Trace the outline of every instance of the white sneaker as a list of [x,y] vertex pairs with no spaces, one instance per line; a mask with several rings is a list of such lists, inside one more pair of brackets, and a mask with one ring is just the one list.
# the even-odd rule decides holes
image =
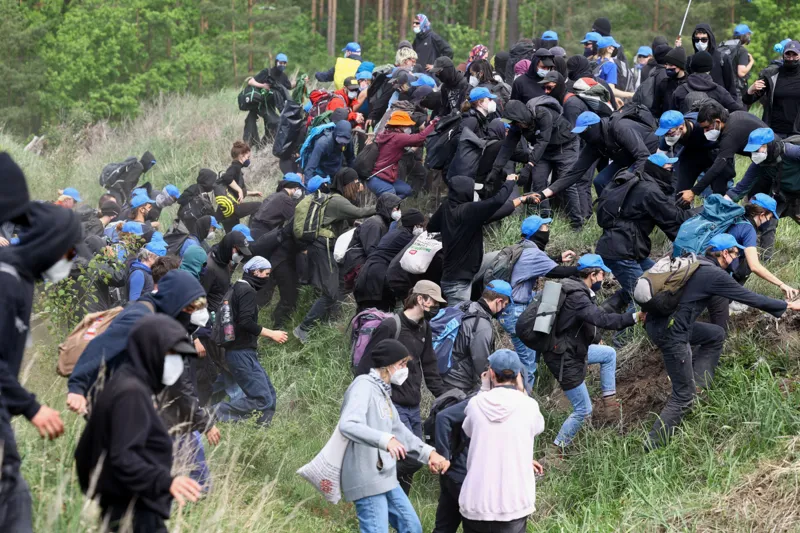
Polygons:
[[731,316],[743,313],[749,309],[749,306],[738,302],[732,301],[729,305],[729,313]]

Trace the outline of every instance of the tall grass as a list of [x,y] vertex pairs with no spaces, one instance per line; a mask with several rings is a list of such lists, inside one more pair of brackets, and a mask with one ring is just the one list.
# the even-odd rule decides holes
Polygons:
[[[642,448],[643,438],[655,415],[645,413],[634,427],[583,428],[568,459],[561,467],[548,471],[537,487],[538,505],[527,530],[539,532],[618,531],[790,531],[800,529],[796,508],[797,473],[800,467],[795,436],[800,432],[800,400],[797,322],[791,319],[776,322],[754,313],[733,319],[737,327],[730,335],[713,388],[703,394],[669,446],[648,454]],[[347,303],[338,319],[314,329],[305,347],[291,339],[285,346],[263,343],[258,353],[278,392],[276,417],[268,430],[249,423],[220,425],[224,441],[215,449],[206,448],[214,481],[206,499],[174,513],[169,525],[173,531],[234,532],[351,532],[357,528],[352,504],[329,505],[293,473],[322,449],[338,419],[342,395],[351,380],[346,326],[354,307]],[[168,97],[151,105],[138,119],[113,129],[103,124],[88,128],[62,127],[44,158],[26,153],[10,137],[0,134],[0,148],[9,150],[25,169],[34,198],[54,199],[57,187],[76,186],[88,201],[95,202],[101,191],[96,180],[104,164],[151,149],[159,163],[146,177],[158,186],[173,182],[181,188],[193,182],[199,168],[225,169],[231,142],[240,137],[244,117],[235,106],[235,92],[227,91],[206,97]],[[36,531],[72,532],[97,531],[97,510],[86,502],[77,485],[72,455],[85,421],[63,409],[67,434],[53,443],[41,441],[32,426],[18,418],[14,423],[24,464],[23,472],[33,492]],[[57,339],[40,332],[26,364],[26,385],[51,407],[64,408],[65,381],[54,374]],[[790,221],[782,221],[776,251],[769,268],[787,282],[798,283],[800,230]],[[546,431],[537,441],[537,457],[552,440],[567,414],[543,366],[536,392],[546,419]],[[411,499],[428,532],[433,528],[438,487],[436,478],[422,470],[416,477]],[[558,218],[553,225],[552,251],[570,248],[581,254],[592,249],[601,231],[593,225],[576,235]],[[269,192],[279,172],[271,155],[258,153],[248,174],[248,185]],[[487,248],[496,248],[516,241],[522,213],[487,229]],[[620,354],[620,369],[653,350],[639,329],[632,344]],[[292,324],[296,324],[310,304],[313,295],[305,288]],[[747,287],[779,298],[775,287],[753,278]],[[666,238],[659,234],[654,240],[654,254],[667,250]]]

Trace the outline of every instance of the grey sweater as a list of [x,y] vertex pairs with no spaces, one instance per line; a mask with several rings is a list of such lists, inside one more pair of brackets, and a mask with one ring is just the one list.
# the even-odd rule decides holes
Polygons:
[[344,499],[350,502],[390,491],[397,487],[396,462],[387,451],[387,445],[393,436],[404,445],[409,456],[423,463],[427,463],[433,448],[425,444],[409,430],[403,424],[395,407],[381,385],[368,375],[361,375],[356,378],[345,393],[338,430],[349,440],[342,467],[341,486]]

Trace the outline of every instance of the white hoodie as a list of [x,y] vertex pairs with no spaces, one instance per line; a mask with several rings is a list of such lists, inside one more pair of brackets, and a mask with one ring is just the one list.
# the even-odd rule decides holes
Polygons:
[[459,498],[460,511],[463,517],[471,520],[509,522],[532,514],[535,509],[535,478],[532,464],[533,458],[534,438],[544,430],[544,421],[537,402],[525,394],[511,388],[497,387],[492,390],[480,393],[469,402],[465,411],[466,417],[462,427],[470,442],[467,463],[467,473]]

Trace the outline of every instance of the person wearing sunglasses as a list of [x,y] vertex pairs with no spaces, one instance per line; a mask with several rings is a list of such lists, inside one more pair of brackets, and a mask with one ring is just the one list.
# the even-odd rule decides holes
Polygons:
[[[692,43],[695,52],[706,51],[712,56],[712,68],[710,72],[713,81],[725,88],[735,100],[738,99],[738,91],[736,88],[736,78],[730,55],[725,55],[721,54],[718,48],[716,38],[709,23],[700,23],[696,27],[692,35]],[[693,72],[692,65],[693,55],[687,59],[687,69],[689,73]],[[682,46],[682,41],[680,36],[676,42],[676,46]]]

